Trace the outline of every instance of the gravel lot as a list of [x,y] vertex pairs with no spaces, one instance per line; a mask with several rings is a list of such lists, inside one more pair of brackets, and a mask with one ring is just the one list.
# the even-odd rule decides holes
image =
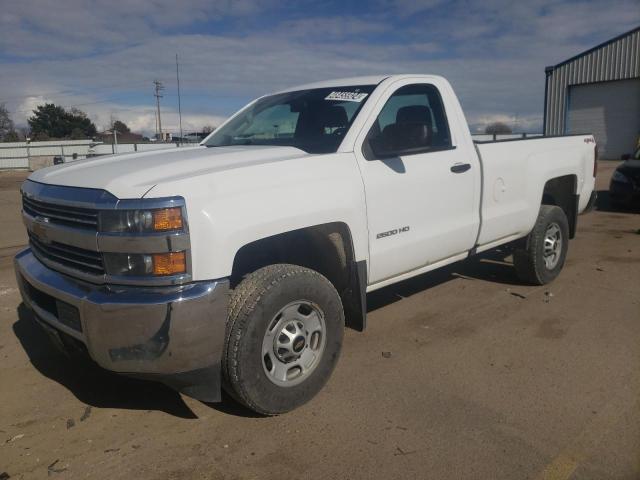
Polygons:
[[55,352],[21,303],[13,276],[12,257],[26,239],[19,212],[19,187],[25,173],[0,173],[0,403],[0,478],[219,479],[379,478],[462,479],[639,479],[640,471],[640,214],[608,211],[606,188],[616,163],[602,162],[597,185],[601,191],[599,210],[581,217],[577,237],[572,241],[565,269],[556,282],[543,288],[519,285],[509,262],[494,254],[464,262],[369,295],[369,327],[364,334],[347,330],[342,357],[329,384],[315,400],[295,412],[275,418],[257,418],[228,400],[210,406],[181,396],[160,385],[127,379],[87,366],[75,364]]

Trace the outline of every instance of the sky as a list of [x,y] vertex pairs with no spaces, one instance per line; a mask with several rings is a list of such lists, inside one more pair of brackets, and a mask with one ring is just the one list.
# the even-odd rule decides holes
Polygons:
[[179,55],[183,127],[186,132],[217,125],[256,96],[312,81],[372,74],[423,73],[443,75],[453,84],[474,132],[493,121],[506,121],[520,131],[541,131],[544,90],[544,69],[640,25],[640,0],[484,0],[480,1],[406,0],[339,1],[225,0],[14,0],[4,3],[0,13],[0,103],[5,103],[16,125],[24,125],[36,105],[46,102],[83,109],[100,129],[107,128],[112,118],[126,122],[132,130],[151,135],[155,129],[155,103],[152,80],[161,80],[165,87],[161,101],[163,131],[178,132],[178,110],[175,55]]

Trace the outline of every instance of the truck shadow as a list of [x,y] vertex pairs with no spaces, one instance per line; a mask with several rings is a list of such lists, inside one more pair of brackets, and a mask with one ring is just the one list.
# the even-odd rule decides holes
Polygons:
[[640,207],[635,208],[630,206],[625,208],[621,207],[613,206],[610,199],[610,195],[608,190],[601,190],[597,192],[597,198],[595,208],[598,211],[608,212],[623,213],[640,213]]
[[28,356],[31,363],[42,375],[64,386],[82,402],[90,406],[100,408],[117,408],[137,410],[158,410],[180,418],[189,419],[197,418],[178,393],[167,387],[158,383],[124,377],[107,371],[83,358],[75,361],[57,350],[41,327],[37,324],[31,312],[23,303],[17,309],[18,320],[13,324],[13,330]]
[[599,211],[612,212],[616,211],[616,209],[612,207],[610,199],[609,191],[605,190],[603,191],[598,191],[597,194],[595,209]]
[[458,278],[464,278],[472,280],[481,280],[508,285],[523,285],[516,275],[510,255],[509,250],[496,249],[479,255],[447,266],[377,290],[367,295],[367,311],[371,312],[378,309],[425,290]]

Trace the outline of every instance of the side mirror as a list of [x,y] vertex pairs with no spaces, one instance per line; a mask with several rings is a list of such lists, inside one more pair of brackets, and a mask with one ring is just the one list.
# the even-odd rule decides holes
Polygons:
[[399,152],[395,151],[388,143],[382,134],[376,136],[369,139],[369,145],[374,158],[374,159],[378,159],[394,157],[399,156]]
[[631,159],[631,155],[629,154],[624,154],[621,156],[621,160],[625,161]]

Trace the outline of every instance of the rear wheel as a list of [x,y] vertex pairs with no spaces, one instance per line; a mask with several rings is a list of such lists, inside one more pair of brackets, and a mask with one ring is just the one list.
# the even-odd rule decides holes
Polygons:
[[258,413],[272,415],[289,411],[307,402],[320,391],[330,376],[338,359],[343,338],[344,316],[340,297],[331,283],[319,273],[303,267],[286,264],[279,264],[262,268],[246,277],[233,291],[227,326],[227,338],[223,360],[223,373],[225,388],[236,400]]
[[563,267],[568,249],[569,231],[568,220],[563,210],[557,206],[547,205],[542,205],[534,228],[526,238],[523,246],[514,250],[514,264],[518,277],[525,282],[538,285],[548,284],[558,276]]

